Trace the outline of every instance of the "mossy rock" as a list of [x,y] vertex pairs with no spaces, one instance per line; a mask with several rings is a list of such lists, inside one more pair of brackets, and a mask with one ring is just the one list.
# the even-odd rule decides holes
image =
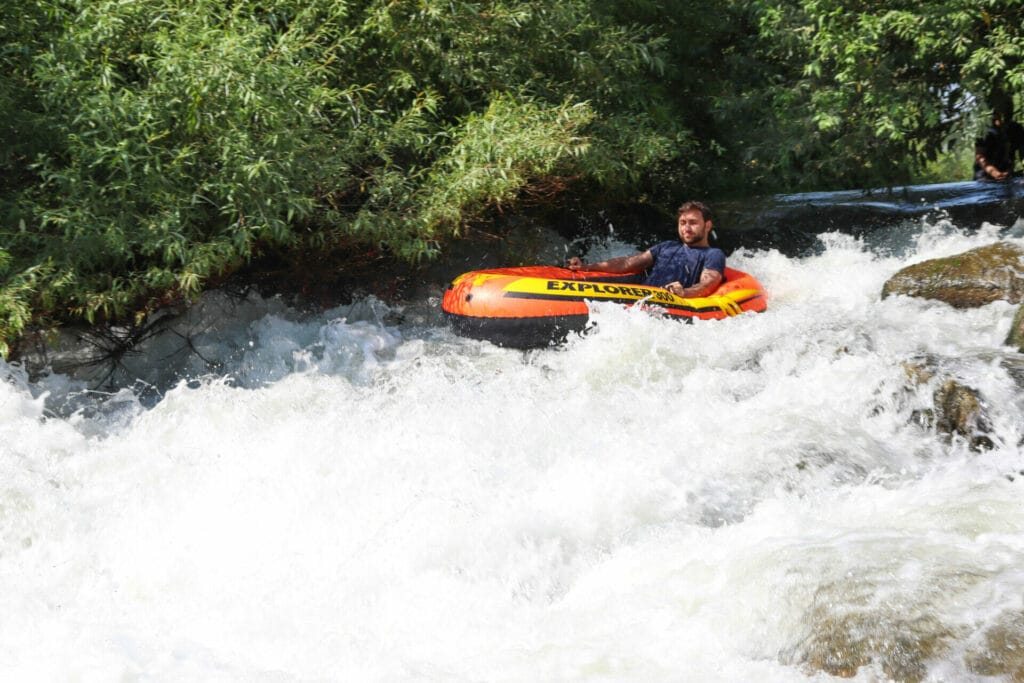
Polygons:
[[897,294],[942,301],[956,308],[974,308],[999,300],[1005,300],[1015,304],[1024,301],[1024,250],[1010,243],[1001,242],[974,249],[959,255],[926,261],[903,268],[886,282],[882,290],[882,298]]

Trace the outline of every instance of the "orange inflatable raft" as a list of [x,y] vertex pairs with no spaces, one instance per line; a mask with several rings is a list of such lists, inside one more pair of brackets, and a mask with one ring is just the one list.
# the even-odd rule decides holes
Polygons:
[[628,305],[640,305],[664,316],[681,319],[721,319],[749,311],[760,312],[766,310],[768,297],[762,286],[751,275],[726,267],[724,281],[712,294],[697,298],[681,298],[661,288],[635,284],[643,275],[576,271],[554,266],[531,266],[473,271],[459,276],[446,289],[442,302],[442,309],[455,332],[463,336],[490,341],[498,345],[522,348],[542,346],[563,341],[568,333],[585,330],[589,315],[588,301],[610,301]]

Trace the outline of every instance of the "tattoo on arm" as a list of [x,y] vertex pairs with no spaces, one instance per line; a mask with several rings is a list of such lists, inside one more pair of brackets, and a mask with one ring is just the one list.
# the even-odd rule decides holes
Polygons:
[[722,279],[722,274],[714,270],[706,269],[702,271],[699,281],[691,287],[684,289],[684,294],[690,296],[702,296],[708,294],[715,289],[720,283]]
[[700,278],[700,284],[705,286],[717,284],[721,279],[721,275],[718,271],[706,269],[702,271]]

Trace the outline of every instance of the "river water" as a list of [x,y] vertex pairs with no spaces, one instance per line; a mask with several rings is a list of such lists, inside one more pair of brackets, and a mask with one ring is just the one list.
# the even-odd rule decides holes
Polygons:
[[[372,298],[311,316],[275,300],[211,295],[172,331],[125,357],[121,372],[135,384],[96,391],[72,375],[56,373],[30,381],[20,366],[0,365],[0,679],[66,681],[728,681],[885,680],[982,681],[1024,676],[1024,506],[1022,394],[1000,361],[1015,308],[1003,302],[961,312],[931,301],[879,297],[884,281],[904,265],[1005,239],[1023,243],[1021,225],[966,230],[935,216],[861,238],[826,232],[805,255],[738,249],[729,264],[758,276],[772,297],[767,313],[686,325],[611,305],[593,307],[597,330],[562,347],[523,352],[456,337],[444,327],[435,297],[393,309]],[[934,386],[908,387],[903,361],[927,356],[985,396],[995,447],[979,454],[914,418],[930,405]],[[613,241],[595,248],[592,258],[630,250]]]

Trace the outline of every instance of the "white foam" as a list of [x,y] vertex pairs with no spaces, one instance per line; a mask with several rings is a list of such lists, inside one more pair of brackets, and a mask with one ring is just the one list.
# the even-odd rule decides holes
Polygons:
[[[860,614],[892,631],[936,623],[957,636],[932,667],[955,679],[972,677],[959,653],[1021,602],[1021,484],[1004,476],[1019,465],[1020,391],[993,360],[1014,310],[999,303],[969,312],[900,297],[881,301],[881,284],[898,268],[923,256],[978,246],[989,238],[934,231],[903,256],[876,255],[859,240],[825,235],[821,255],[793,260],[775,252],[735,254],[730,265],[756,274],[772,295],[768,313],[687,325],[611,305],[595,306],[596,331],[563,347],[524,353],[455,337],[442,329],[402,329],[375,300],[311,317],[253,297],[191,320],[188,335],[205,360],[182,360],[162,339],[147,362],[165,358],[184,379],[149,408],[125,393],[63,418],[50,417],[46,402],[82,386],[50,377],[47,394],[5,365],[0,398],[0,676],[10,680],[473,680],[800,681],[816,677],[800,663],[818,618]],[[981,457],[916,425],[911,412],[928,405],[930,387],[907,393],[901,363],[920,353],[939,356],[991,398],[997,448]],[[885,675],[879,663],[861,668],[860,681]],[[147,370],[149,378],[174,376],[166,367]],[[901,622],[901,610],[924,618]]]

